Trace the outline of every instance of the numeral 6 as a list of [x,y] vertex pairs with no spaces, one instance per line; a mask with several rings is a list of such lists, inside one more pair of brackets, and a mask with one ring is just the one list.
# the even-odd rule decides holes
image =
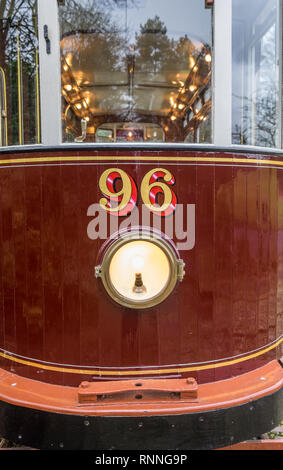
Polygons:
[[[157,168],[148,172],[144,177],[141,184],[141,195],[143,202],[148,208],[152,212],[161,216],[167,216],[174,212],[177,204],[177,199],[174,191],[169,187],[175,184],[175,179],[169,170],[161,168]],[[163,202],[160,206],[157,201],[159,193],[163,199]]]

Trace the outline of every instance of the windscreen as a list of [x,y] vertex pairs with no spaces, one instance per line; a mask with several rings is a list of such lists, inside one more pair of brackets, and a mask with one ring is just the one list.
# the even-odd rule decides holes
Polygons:
[[211,142],[211,75],[212,53],[211,8],[207,8],[205,0],[109,0],[65,0],[64,5],[59,7],[61,39],[62,91],[63,140],[85,142]]
[[280,82],[280,40],[280,0],[233,0],[233,51],[232,55],[233,87],[232,103],[233,107],[233,129],[232,142],[238,144],[245,144],[268,147],[280,147],[280,125],[281,115]]

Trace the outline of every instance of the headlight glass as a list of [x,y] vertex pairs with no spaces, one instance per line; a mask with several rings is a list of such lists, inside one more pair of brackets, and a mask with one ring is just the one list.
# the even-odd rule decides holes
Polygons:
[[119,248],[112,258],[109,267],[109,276],[112,284],[119,294],[127,298],[139,301],[152,298],[160,293],[167,285],[171,272],[170,263],[166,254],[159,246],[149,241],[141,240],[136,240],[125,244]]
[[178,259],[175,252],[168,242],[161,237],[151,233],[145,232],[128,232],[112,243],[106,251],[102,260],[102,264],[96,267],[96,273],[97,277],[101,277],[105,288],[110,296],[117,302],[125,306],[133,308],[146,308],[158,304],[168,296],[175,286],[177,279],[181,280],[184,274],[183,268],[184,264],[182,260]]

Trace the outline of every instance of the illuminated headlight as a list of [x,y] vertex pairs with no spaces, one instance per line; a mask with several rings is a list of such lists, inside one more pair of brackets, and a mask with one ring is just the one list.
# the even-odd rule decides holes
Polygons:
[[109,295],[117,302],[127,307],[139,309],[151,307],[163,301],[173,290],[177,281],[182,279],[184,275],[184,264],[182,260],[178,258],[175,251],[171,245],[162,238],[150,232],[129,232],[114,241],[109,247],[105,253],[101,264],[95,268],[96,277],[101,277],[104,286]]

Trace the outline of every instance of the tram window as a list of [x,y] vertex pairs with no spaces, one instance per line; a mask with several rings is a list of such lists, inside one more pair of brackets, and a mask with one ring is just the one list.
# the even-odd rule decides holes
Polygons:
[[233,124],[232,139],[233,143],[273,147],[280,147],[280,131],[278,123],[280,122],[279,77],[279,16],[280,0],[233,0],[233,52],[232,56],[233,62],[233,94],[232,98],[233,108]]
[[39,95],[37,28],[37,0],[0,0],[0,86],[1,128],[0,145],[12,145],[40,143]]
[[[209,117],[211,113],[211,76],[212,54],[211,9],[206,8],[205,0],[101,0],[66,0],[59,8],[61,42],[63,123],[63,141],[69,141],[71,133],[75,138],[82,135],[81,120],[85,119],[88,123],[84,142],[112,142],[131,141],[184,142],[190,128],[194,128],[193,142],[211,142],[211,126]],[[197,129],[203,128],[206,121],[205,132]]]
[[96,132],[96,142],[126,142],[137,141],[144,142],[142,141],[151,142],[164,142],[164,136],[165,134],[161,126],[149,123],[106,123],[99,127]]
[[112,129],[109,129],[99,128],[96,133],[96,141],[99,142],[113,142],[114,139],[113,138],[114,133]]
[[7,116],[6,95],[6,84],[5,75],[4,71],[2,67],[0,67],[0,146],[6,145],[7,139],[7,131],[8,133],[7,124]]

